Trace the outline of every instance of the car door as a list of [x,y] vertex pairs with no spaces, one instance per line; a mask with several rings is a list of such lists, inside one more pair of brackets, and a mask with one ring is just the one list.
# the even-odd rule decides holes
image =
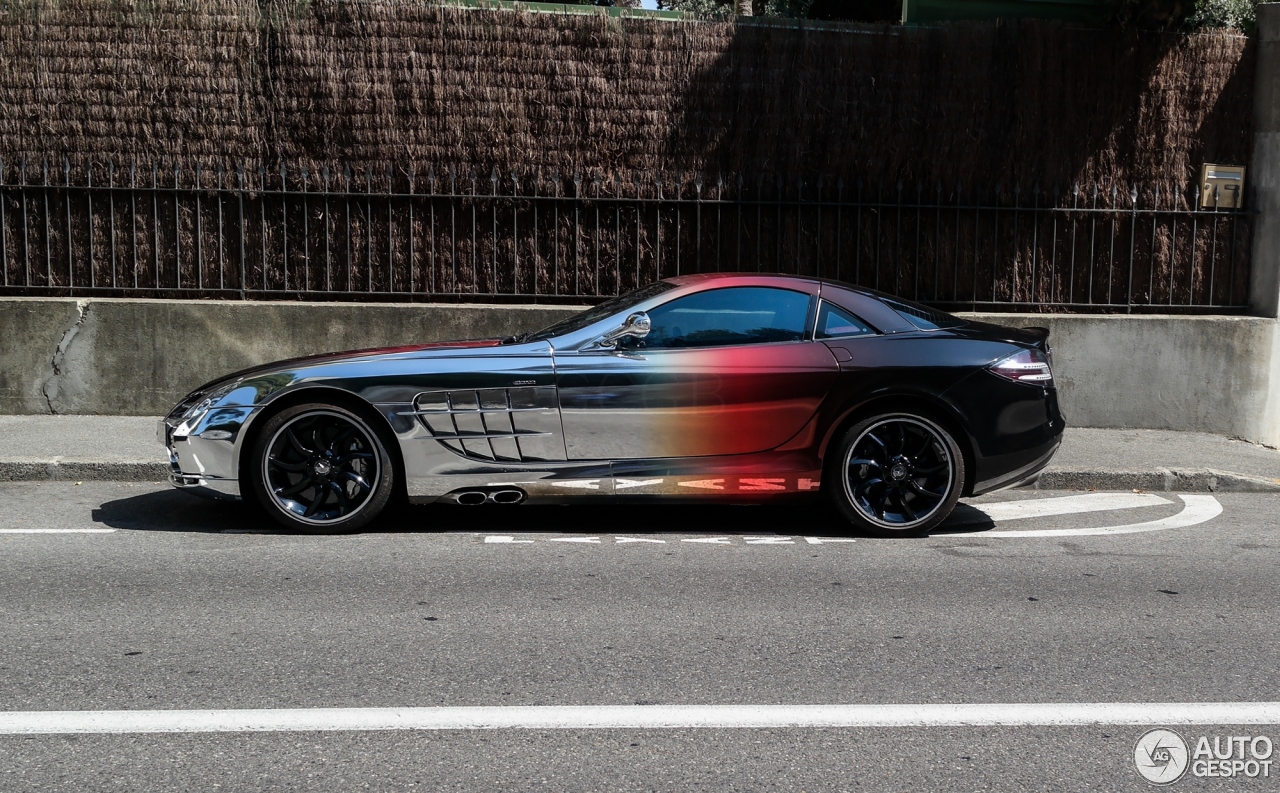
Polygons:
[[705,290],[682,296],[648,310],[652,329],[643,340],[627,339],[616,349],[555,352],[556,376],[568,459],[575,460],[613,460],[746,454],[775,448],[794,436],[813,415],[835,379],[839,367],[832,353],[809,334],[813,296],[805,292],[775,287],[739,286]]

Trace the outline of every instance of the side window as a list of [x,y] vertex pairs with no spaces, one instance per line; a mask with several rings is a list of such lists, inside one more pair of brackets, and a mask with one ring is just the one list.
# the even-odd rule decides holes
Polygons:
[[736,287],[702,292],[674,300],[650,310],[651,332],[639,344],[646,349],[674,349],[794,341],[804,339],[810,299],[808,294],[781,289],[760,287]]
[[817,339],[849,337],[867,335],[875,335],[876,331],[869,326],[846,311],[827,302],[823,301],[819,311],[816,335]]

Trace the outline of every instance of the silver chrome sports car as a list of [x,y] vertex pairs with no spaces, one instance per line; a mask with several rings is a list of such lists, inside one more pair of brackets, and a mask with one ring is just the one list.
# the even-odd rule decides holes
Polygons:
[[798,277],[718,274],[665,279],[604,303],[542,331],[514,337],[329,354],[259,366],[209,383],[182,400],[160,424],[160,438],[169,450],[173,485],[216,497],[251,497],[286,526],[305,531],[351,531],[371,522],[397,495],[416,503],[503,504],[591,497],[756,500],[825,494],[857,528],[879,535],[922,534],[946,518],[959,497],[1012,485],[1037,475],[1057,449],[1064,424],[1058,408],[1045,329],[1022,330],[976,323],[851,285]]

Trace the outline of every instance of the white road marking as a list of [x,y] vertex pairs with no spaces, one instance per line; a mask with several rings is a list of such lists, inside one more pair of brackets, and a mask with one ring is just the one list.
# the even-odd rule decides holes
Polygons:
[[600,479],[593,480],[576,480],[556,481],[549,483],[554,487],[595,490],[600,489]]
[[739,491],[746,492],[786,491],[786,479],[777,478],[779,479],[739,479]]
[[1150,532],[1191,526],[1206,522],[1222,513],[1223,507],[1213,496],[1201,495],[1182,495],[1178,497],[1185,503],[1184,509],[1176,515],[1147,522],[1107,527],[1068,529],[970,532],[941,535],[952,537],[1053,537],[1115,535]]
[[615,544],[638,543],[643,543],[666,544],[666,540],[645,538],[615,537]]
[[804,537],[806,543],[813,545],[836,543],[853,543],[857,540],[850,538],[832,538]]
[[703,489],[716,490],[725,490],[724,479],[710,479],[706,480],[698,480],[679,482],[677,486]]
[[426,707],[209,710],[69,711],[0,711],[0,734],[81,734],[435,730],[534,729],[640,729],[838,727],[942,727],[975,726],[1208,725],[1280,724],[1280,702],[1232,702],[1224,703],[1037,703],[1009,704],[781,705]]
[[547,541],[554,542],[577,543],[590,544],[601,544],[601,541],[599,537],[563,537],[561,538],[551,538]]
[[520,540],[516,539],[512,536],[496,535],[485,536],[485,544],[532,544],[534,540]]
[[645,487],[660,484],[664,481],[661,477],[654,479],[639,480],[621,479],[615,480],[615,490],[622,490],[640,487]]
[[111,528],[83,528],[81,529],[0,529],[0,534],[92,534],[113,533],[118,530]]
[[731,543],[728,537],[713,537],[709,538],[701,538],[683,539],[682,542],[687,543],[714,544],[721,545],[729,545]]
[[751,545],[793,545],[794,541],[789,537],[744,537],[746,544]]
[[980,511],[996,522],[1062,515],[1166,505],[1170,503],[1167,499],[1150,494],[1122,493],[1091,493],[1091,494],[968,505],[973,509]]

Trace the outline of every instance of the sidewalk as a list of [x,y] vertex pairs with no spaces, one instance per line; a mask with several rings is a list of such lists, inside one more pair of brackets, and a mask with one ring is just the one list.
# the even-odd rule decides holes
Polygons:
[[[1040,489],[1069,490],[1130,490],[1196,492],[1280,492],[1280,451],[1209,434],[1151,430],[1113,430],[1079,428],[1067,430],[1063,446],[1035,486]],[[155,439],[156,418],[103,416],[4,416],[0,417],[0,481],[75,480],[166,481],[168,468],[165,453]]]

